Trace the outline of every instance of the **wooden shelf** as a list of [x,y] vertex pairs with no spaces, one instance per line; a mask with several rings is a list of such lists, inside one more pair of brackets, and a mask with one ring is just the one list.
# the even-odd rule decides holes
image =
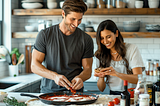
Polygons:
[[[122,36],[125,38],[160,38],[160,32],[121,32]],[[12,38],[36,38],[36,37],[38,34],[38,32],[13,32],[12,34]],[[96,36],[96,32],[85,32],[87,33],[93,38],[97,37]]]
[[[110,9],[104,8],[106,9],[100,9],[94,8],[92,9],[88,9],[86,13],[84,14],[87,15],[160,15],[160,8],[142,8],[138,9],[134,8],[114,8]],[[12,11],[12,15],[61,15],[61,11],[63,10],[60,9],[13,9]]]

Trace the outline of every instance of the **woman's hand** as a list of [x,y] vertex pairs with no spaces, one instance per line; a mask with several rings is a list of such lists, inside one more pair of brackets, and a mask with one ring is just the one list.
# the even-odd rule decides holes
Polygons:
[[110,67],[104,68],[100,70],[100,73],[104,73],[106,75],[117,76],[119,73],[116,71],[115,70],[111,65]]
[[119,73],[118,72],[114,70],[114,68],[110,66],[111,67],[104,68],[99,71],[100,72],[96,72],[95,71],[94,76],[98,77],[102,77],[100,78],[107,76],[105,75],[117,76]]
[[104,76],[105,78],[105,72],[97,72],[99,73],[95,72],[94,75],[94,76],[103,78]]

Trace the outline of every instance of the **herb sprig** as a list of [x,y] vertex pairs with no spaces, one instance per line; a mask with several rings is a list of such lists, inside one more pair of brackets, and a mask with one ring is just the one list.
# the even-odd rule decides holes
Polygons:
[[14,97],[12,97],[8,98],[10,97],[5,97],[3,100],[3,101],[6,105],[7,106],[26,106],[28,105],[24,103],[26,102],[18,102],[16,98]]

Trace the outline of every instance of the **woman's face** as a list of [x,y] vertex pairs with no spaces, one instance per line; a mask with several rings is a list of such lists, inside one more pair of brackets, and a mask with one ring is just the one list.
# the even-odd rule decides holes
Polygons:
[[106,46],[107,49],[114,49],[114,46],[116,41],[116,37],[118,37],[118,29],[116,32],[116,34],[115,34],[109,30],[105,29],[102,31],[101,31],[100,35],[101,39],[101,43]]

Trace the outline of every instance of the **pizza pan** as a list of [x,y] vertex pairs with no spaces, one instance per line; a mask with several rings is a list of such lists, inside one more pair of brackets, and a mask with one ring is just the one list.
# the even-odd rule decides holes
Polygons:
[[99,96],[96,94],[88,93],[76,92],[76,94],[83,95],[88,95],[96,98],[91,100],[77,101],[73,101],[69,102],[65,101],[55,101],[43,99],[45,96],[45,98],[48,97],[58,95],[70,95],[74,94],[69,91],[59,91],[61,92],[48,93],[42,94],[38,96],[33,95],[29,94],[22,93],[19,95],[24,96],[28,96],[33,98],[37,98],[43,102],[43,103],[51,105],[67,105],[74,104],[81,105],[94,103],[98,98]]

